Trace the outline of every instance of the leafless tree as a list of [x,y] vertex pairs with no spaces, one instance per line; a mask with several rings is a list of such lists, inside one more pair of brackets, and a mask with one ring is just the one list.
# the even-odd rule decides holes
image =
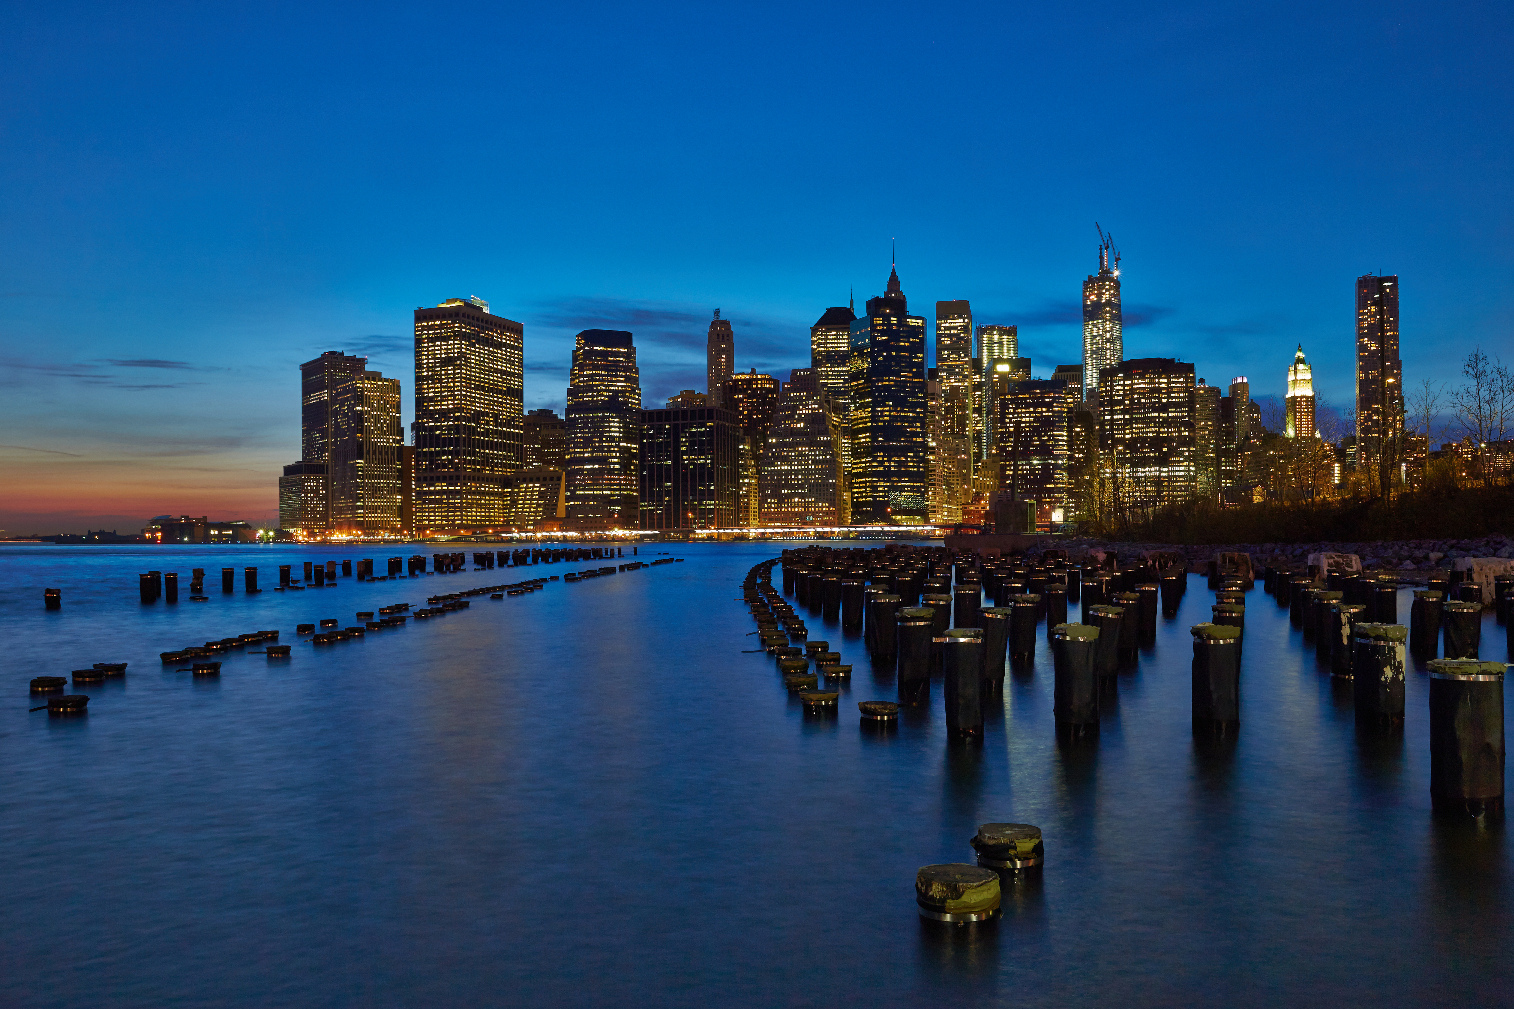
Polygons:
[[1406,420],[1411,432],[1424,438],[1432,450],[1437,437],[1436,432],[1442,427],[1438,416],[1446,404],[1446,390],[1444,385],[1427,377],[1422,379],[1407,395],[1408,407]]
[[1504,440],[1514,407],[1514,374],[1495,356],[1490,359],[1479,346],[1469,353],[1463,364],[1464,384],[1452,390],[1450,397],[1460,431],[1470,441],[1477,463],[1477,477],[1485,483],[1487,479],[1487,443]]

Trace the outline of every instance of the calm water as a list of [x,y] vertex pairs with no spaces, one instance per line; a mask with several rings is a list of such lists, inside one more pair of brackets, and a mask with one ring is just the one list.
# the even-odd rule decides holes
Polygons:
[[[173,1005],[914,1004],[1234,1004],[1508,1003],[1513,989],[1510,849],[1502,829],[1447,826],[1429,815],[1426,677],[1410,678],[1406,732],[1392,743],[1357,736],[1351,706],[1260,587],[1248,599],[1241,736],[1230,753],[1198,754],[1190,732],[1189,625],[1207,617],[1212,597],[1199,578],[1136,672],[1126,673],[1095,749],[1060,751],[1053,738],[1051,661],[1042,636],[1035,670],[1009,680],[980,750],[949,749],[939,705],[884,737],[859,732],[855,700],[895,697],[892,676],[871,675],[861,642],[811,616],[811,637],[830,639],[857,670],[836,722],[807,721],[754,641],[738,583],[776,545],[668,546],[687,562],[548,589],[319,650],[300,644],[287,664],[233,653],[214,683],[160,666],[158,651],[272,626],[293,643],[295,625],[462,588],[517,579],[500,570],[291,593],[221,596],[218,568],[256,563],[267,588],[279,563],[394,554],[345,548],[0,548],[0,630],[7,645],[0,699],[0,865],[0,1004],[22,1006]],[[940,941],[920,926],[913,902],[913,871],[926,862],[973,860],[967,840],[981,821],[1020,820],[1043,827],[1048,861],[1041,886],[1007,896],[1005,921],[974,943]],[[126,680],[92,688],[88,718],[66,721],[31,712],[26,680],[110,659],[131,661]],[[150,567],[187,572],[207,567],[210,602],[139,605],[136,573]],[[1482,656],[1504,659],[1502,628],[1487,620]],[[45,585],[65,590],[61,614],[41,609]],[[534,567],[532,577],[594,565]]]

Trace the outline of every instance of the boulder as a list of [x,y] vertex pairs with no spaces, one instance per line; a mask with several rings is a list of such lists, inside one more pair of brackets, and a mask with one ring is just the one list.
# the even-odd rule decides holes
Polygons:
[[1501,575],[1514,575],[1514,559],[1509,559],[1490,557],[1464,557],[1453,560],[1451,569],[1464,572],[1463,580],[1480,584],[1483,600],[1490,602],[1494,601],[1493,582],[1495,577]]
[[1346,553],[1320,552],[1308,554],[1307,565],[1321,575],[1334,571],[1344,573],[1359,573],[1364,569],[1359,555]]

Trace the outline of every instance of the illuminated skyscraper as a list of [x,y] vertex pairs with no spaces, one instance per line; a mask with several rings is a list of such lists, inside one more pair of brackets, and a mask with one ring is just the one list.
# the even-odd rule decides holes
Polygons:
[[930,492],[930,518],[933,523],[951,524],[962,521],[962,507],[971,501],[973,489],[974,434],[972,354],[973,328],[970,304],[965,300],[936,302],[936,373],[938,386],[929,434]]
[[851,324],[857,320],[853,310],[850,306],[829,307],[811,328],[812,372],[821,390],[831,395],[837,403],[844,404],[847,392]]
[[1194,366],[1169,359],[1134,359],[1103,369],[1100,378],[1100,424],[1106,441],[1113,472],[1113,504],[1117,512],[1126,514],[1145,512],[1192,498],[1195,489],[1194,444]]
[[1069,435],[1072,411],[1078,402],[1065,382],[1027,379],[1018,382],[998,401],[995,427],[999,434],[998,456],[1001,473],[1001,489],[1010,492],[1013,500],[1035,502],[1037,523],[1042,527],[1065,521],[1069,500]]
[[1300,343],[1293,362],[1288,371],[1285,418],[1285,433],[1288,438],[1313,438],[1315,433],[1315,396],[1312,384],[1312,370],[1306,359]]
[[520,467],[523,405],[523,330],[520,323],[492,314],[482,298],[448,299],[436,307],[415,309],[414,521],[418,532],[490,529],[507,524],[509,508],[507,478]]
[[724,383],[734,373],[734,338],[730,321],[721,319],[718,307],[707,332],[707,394],[714,405],[720,406]]
[[401,452],[403,444],[400,381],[385,378],[377,371],[363,371],[351,377],[337,388],[332,405],[333,416],[330,467],[332,529],[338,532],[359,535],[392,534],[401,530]]
[[1087,277],[1083,285],[1083,319],[1084,331],[1083,354],[1085,398],[1092,401],[1097,395],[1103,369],[1117,365],[1123,360],[1121,293],[1119,277],[1119,254],[1113,245],[1112,238],[1100,230],[1099,273]]
[[674,407],[641,411],[640,493],[640,528],[648,530],[731,528],[736,524],[739,428],[732,412],[706,405],[689,408]]
[[935,335],[936,339],[936,366],[943,378],[960,379],[965,381],[972,354],[973,325],[970,304],[967,300],[936,301]]
[[280,528],[293,532],[323,532],[326,528],[326,517],[329,513],[326,496],[326,463],[307,463],[302,460],[284,467],[279,482],[279,500]]
[[979,325],[977,329],[978,351],[976,361],[981,370],[980,383],[975,396],[976,419],[975,430],[978,440],[976,457],[981,461],[988,457],[992,443],[992,422],[994,413],[989,400],[992,384],[991,372],[995,361],[1018,358],[1017,326],[995,325]]
[[1397,454],[1396,447],[1403,433],[1404,411],[1401,364],[1399,354],[1399,293],[1397,276],[1363,275],[1356,280],[1356,373],[1355,377],[1358,465],[1372,471],[1381,461],[1393,462]]
[[853,524],[915,524],[927,521],[925,319],[909,315],[896,270],[891,272],[884,295],[867,301],[867,315],[851,325],[851,355],[848,368],[849,457],[847,479],[851,496],[851,515]]
[[630,529],[639,525],[638,493],[639,477],[641,391],[632,334],[626,331],[584,330],[577,335],[566,398],[565,416],[567,440],[566,519],[570,527],[581,530]]
[[1072,396],[1079,402],[1084,400],[1083,387],[1083,369],[1081,365],[1071,364],[1057,365],[1052,374],[1052,380],[1064,382]]
[[562,471],[566,470],[566,429],[564,420],[549,409],[536,409],[526,414],[524,418],[522,466],[527,469],[550,468]]
[[1007,458],[1000,449],[1000,438],[997,426],[1000,413],[1000,401],[1012,391],[1018,383],[1031,380],[1031,359],[1022,357],[1008,358],[994,358],[987,362],[983,399],[985,419],[986,458],[997,458],[1001,463]]
[[760,522],[759,482],[761,469],[765,464],[767,439],[773,420],[780,384],[773,376],[756,373],[754,368],[749,373],[734,375],[726,381],[723,391],[723,402],[734,415],[740,427],[741,439],[739,450],[739,494],[735,525],[752,527]]
[[841,451],[842,426],[833,412],[832,401],[821,389],[811,369],[793,369],[789,381],[782,386],[767,443],[766,457],[760,474],[761,522],[764,526],[838,526],[847,524]]
[[366,369],[366,358],[329,351],[301,365],[301,460],[296,465],[301,484],[300,500],[304,502],[301,508],[299,528],[308,533],[324,532],[331,528],[333,509],[332,484],[330,479],[331,449],[336,436],[336,411],[334,407],[337,390]]
[[1194,392],[1194,433],[1195,453],[1194,458],[1196,495],[1213,501],[1221,486],[1218,453],[1220,446],[1220,420],[1222,395],[1219,387],[1207,385],[1203,379],[1198,379]]

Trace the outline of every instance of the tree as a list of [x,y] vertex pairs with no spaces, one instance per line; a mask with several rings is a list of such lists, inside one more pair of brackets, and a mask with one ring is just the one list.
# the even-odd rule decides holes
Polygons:
[[1445,387],[1443,383],[1436,382],[1429,378],[1424,378],[1408,395],[1408,409],[1406,421],[1412,433],[1424,437],[1428,445],[1433,447],[1436,437],[1436,432],[1440,425],[1439,415],[1445,404]]
[[1450,397],[1461,433],[1471,441],[1476,465],[1475,477],[1486,485],[1488,481],[1488,443],[1504,440],[1514,406],[1514,375],[1496,356],[1491,359],[1479,347],[1469,353],[1461,368],[1466,382],[1452,391]]

